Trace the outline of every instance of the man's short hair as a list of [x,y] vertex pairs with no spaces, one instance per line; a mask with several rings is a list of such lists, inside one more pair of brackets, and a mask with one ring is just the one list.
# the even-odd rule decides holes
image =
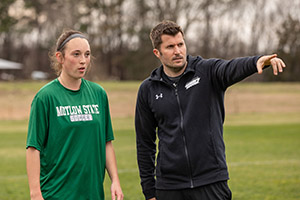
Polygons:
[[161,36],[164,34],[174,36],[178,34],[179,32],[184,36],[183,30],[182,30],[180,26],[175,23],[175,22],[167,20],[165,20],[161,22],[152,29],[150,33],[150,37],[153,47],[154,48],[160,50],[160,46],[162,43],[162,41]]

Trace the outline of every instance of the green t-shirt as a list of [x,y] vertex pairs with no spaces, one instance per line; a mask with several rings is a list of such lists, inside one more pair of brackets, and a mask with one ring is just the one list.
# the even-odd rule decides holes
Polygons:
[[106,143],[114,139],[111,123],[108,100],[106,93],[102,87],[95,83],[82,79],[81,88],[77,91],[69,90],[62,86],[57,79],[55,79],[43,87],[36,95],[32,102],[30,116],[26,148],[33,147],[40,151],[41,170],[40,175],[41,189],[43,196],[46,200],[60,200],[64,199],[73,200],[104,200],[103,184],[105,173],[106,155],[105,151]]

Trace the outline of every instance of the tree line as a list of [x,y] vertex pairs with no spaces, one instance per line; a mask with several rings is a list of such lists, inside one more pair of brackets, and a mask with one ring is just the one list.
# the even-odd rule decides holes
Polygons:
[[[138,80],[146,78],[152,70],[160,64],[153,54],[149,34],[152,27],[162,20],[166,19],[176,21],[184,30],[189,54],[201,56],[205,58],[215,57],[230,59],[235,57],[262,54],[269,54],[275,52],[288,64],[286,72],[275,78],[283,81],[300,81],[300,64],[299,60],[300,54],[300,3],[292,0],[287,0],[283,2],[279,0],[177,0],[38,0],[1,0],[0,7],[0,58],[7,59],[23,63],[22,78],[29,78],[32,71],[37,70],[47,72],[54,78],[54,74],[50,67],[48,56],[49,50],[54,46],[56,39],[64,29],[72,29],[79,30],[87,34],[91,45],[92,53],[94,57],[91,72],[88,77],[95,80],[103,79]],[[269,73],[264,73],[262,77],[254,76],[255,80],[269,81],[274,79]]]

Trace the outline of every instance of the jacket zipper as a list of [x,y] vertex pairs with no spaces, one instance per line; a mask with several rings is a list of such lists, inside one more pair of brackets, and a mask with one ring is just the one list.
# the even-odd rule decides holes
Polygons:
[[177,101],[179,106],[180,116],[180,125],[182,133],[182,136],[184,144],[184,149],[187,161],[189,171],[190,185],[191,183],[190,187],[193,188],[194,186],[192,178],[192,176],[190,162],[189,156],[187,148],[186,139],[184,132],[183,119],[183,113],[181,107],[180,101],[178,93],[177,85],[174,83],[173,85],[175,89],[175,93]]

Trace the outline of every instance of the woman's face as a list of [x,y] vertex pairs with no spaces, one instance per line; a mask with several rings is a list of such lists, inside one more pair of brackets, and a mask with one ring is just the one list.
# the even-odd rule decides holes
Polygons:
[[69,79],[81,79],[85,74],[90,64],[90,56],[91,52],[89,44],[87,40],[83,38],[74,38],[67,43],[65,47],[65,52],[63,57],[61,61],[62,65],[62,69],[61,76],[63,76]]

